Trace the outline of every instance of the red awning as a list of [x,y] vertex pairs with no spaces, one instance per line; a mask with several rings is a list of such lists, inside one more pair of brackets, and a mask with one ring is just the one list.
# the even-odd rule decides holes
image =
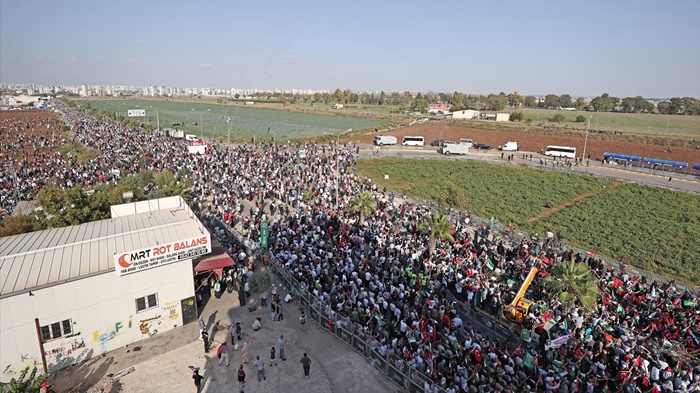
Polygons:
[[235,265],[234,262],[226,252],[222,252],[224,253],[215,254],[209,257],[203,259],[198,263],[194,269],[195,273],[199,273],[207,271],[211,271],[217,269],[221,269]]

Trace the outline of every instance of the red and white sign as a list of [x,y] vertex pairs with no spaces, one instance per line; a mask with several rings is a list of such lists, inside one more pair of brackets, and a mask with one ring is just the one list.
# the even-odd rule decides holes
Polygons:
[[134,273],[179,261],[192,259],[205,254],[211,253],[211,246],[210,235],[203,236],[133,251],[125,253],[115,254],[114,259],[115,270],[118,276],[122,276]]

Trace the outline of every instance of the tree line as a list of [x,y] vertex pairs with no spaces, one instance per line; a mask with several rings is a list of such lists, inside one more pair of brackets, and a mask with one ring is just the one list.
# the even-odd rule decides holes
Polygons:
[[619,98],[604,93],[590,100],[580,97],[574,98],[568,94],[547,94],[544,98],[530,95],[523,96],[516,93],[506,94],[473,95],[459,92],[449,93],[437,93],[432,91],[414,94],[408,91],[400,92],[354,92],[350,89],[337,89],[333,92],[317,92],[313,94],[298,94],[263,92],[255,94],[257,98],[277,100],[284,104],[295,104],[299,102],[328,105],[337,103],[362,105],[397,106],[402,110],[427,111],[429,103],[447,103],[452,105],[452,111],[472,109],[496,111],[508,108],[537,108],[548,109],[571,108],[578,110],[605,112],[674,114],[679,115],[700,115],[700,100],[692,97],[676,97],[659,101],[655,103],[640,96]]

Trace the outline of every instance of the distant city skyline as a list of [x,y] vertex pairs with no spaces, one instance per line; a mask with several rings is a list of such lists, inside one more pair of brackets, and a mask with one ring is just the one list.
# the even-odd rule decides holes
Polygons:
[[538,96],[549,94],[594,97],[604,93],[619,97],[641,96],[647,98],[700,97],[700,1],[678,0],[663,5],[651,1],[564,3],[548,1],[526,3],[506,1],[497,3],[442,2],[436,5],[418,1],[331,3],[289,2],[244,2],[237,4],[226,1],[150,3],[146,2],[28,2],[0,1],[0,82],[45,85],[101,85],[154,86],[255,90],[336,90],[403,92],[459,92],[468,94],[513,93]]

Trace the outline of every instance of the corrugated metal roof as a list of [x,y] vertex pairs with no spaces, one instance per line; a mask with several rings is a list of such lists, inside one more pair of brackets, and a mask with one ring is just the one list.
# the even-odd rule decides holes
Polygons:
[[58,228],[0,238],[0,297],[10,294],[106,271],[114,271],[114,254],[146,248],[150,246],[188,239],[202,235],[200,222],[183,210],[160,210],[147,213],[139,214],[92,222],[70,227]]

